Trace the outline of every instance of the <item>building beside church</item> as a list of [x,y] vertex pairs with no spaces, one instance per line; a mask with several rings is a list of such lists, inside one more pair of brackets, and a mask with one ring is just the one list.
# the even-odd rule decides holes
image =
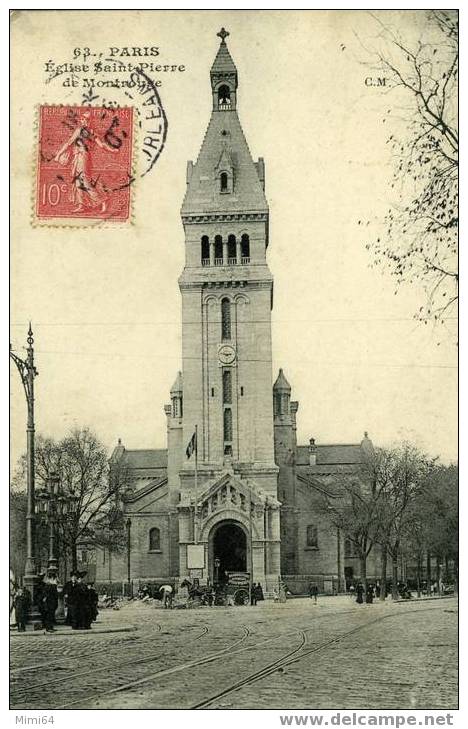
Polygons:
[[[246,572],[269,593],[276,587],[281,576],[297,592],[313,578],[325,592],[342,587],[355,562],[343,540],[319,514],[318,503],[325,488],[337,475],[357,468],[371,442],[366,435],[361,443],[346,445],[296,444],[297,401],[291,400],[291,388],[282,370],[272,385],[271,313],[273,304],[273,278],[267,263],[269,236],[269,213],[265,190],[265,160],[253,161],[237,113],[238,74],[226,43],[227,32],[220,31],[221,43],[210,72],[212,103],[211,117],[196,163],[187,162],[187,186],[181,214],[185,237],[185,265],[179,280],[182,303],[182,369],[177,374],[165,411],[167,419],[167,449],[129,450],[119,441],[110,462],[123,459],[132,472],[131,485],[123,497],[124,519],[131,519],[131,579],[178,581],[196,573],[202,584],[226,572]],[[97,581],[127,579],[127,555],[97,554],[96,577]]]

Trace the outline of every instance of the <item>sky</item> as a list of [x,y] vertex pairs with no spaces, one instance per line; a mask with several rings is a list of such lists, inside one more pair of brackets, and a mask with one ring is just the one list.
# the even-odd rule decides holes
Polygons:
[[[180,295],[177,282],[184,262],[184,236],[180,217],[187,159],[195,161],[210,117],[211,97],[209,70],[220,42],[216,35],[222,25],[229,30],[228,46],[239,73],[238,113],[253,157],[266,159],[266,193],[270,208],[270,241],[267,260],[274,277],[272,380],[282,366],[292,387],[292,398],[299,401],[298,441],[305,444],[311,436],[319,443],[358,443],[367,430],[375,445],[386,446],[406,438],[446,463],[457,459],[457,352],[454,342],[454,322],[441,331],[414,321],[413,316],[423,302],[421,290],[410,286],[395,293],[393,279],[371,266],[372,258],[365,246],[384,232],[382,217],[393,200],[389,183],[393,167],[387,137],[393,130],[385,112],[399,101],[394,91],[364,84],[371,72],[363,62],[363,45],[373,42],[379,25],[367,11],[298,11],[93,12],[84,24],[80,13],[20,11],[13,24],[13,163],[11,276],[11,340],[18,353],[23,356],[29,319],[33,324],[38,375],[36,382],[36,431],[58,439],[72,427],[90,426],[111,450],[119,437],[127,448],[166,447],[166,421],[163,408],[181,362]],[[133,226],[97,228],[38,228],[31,225],[32,158],[36,147],[35,108],[40,103],[80,103],[79,91],[44,81],[43,63],[52,58],[62,62],[73,58],[73,49],[88,46],[100,49],[155,45],[160,49],[159,63],[186,65],[185,72],[153,75],[163,81],[159,90],[169,123],[166,145],[152,172],[135,183]],[[25,401],[18,373],[11,369],[11,452],[13,463],[25,449]],[[425,28],[424,11],[377,11],[378,18],[414,41]]]

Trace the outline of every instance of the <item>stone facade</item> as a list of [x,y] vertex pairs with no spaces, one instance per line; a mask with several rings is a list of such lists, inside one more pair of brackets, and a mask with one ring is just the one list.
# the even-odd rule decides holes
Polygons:
[[[182,303],[182,369],[177,375],[165,411],[167,419],[167,450],[126,450],[120,442],[111,458],[125,458],[132,470],[132,483],[123,500],[126,519],[131,519],[131,577],[174,580],[196,575],[202,583],[217,578],[216,570],[248,572],[253,582],[260,582],[267,593],[277,587],[281,575],[320,576],[327,591],[344,579],[344,548],[340,538],[317,514],[317,499],[335,470],[357,466],[361,457],[361,446],[296,446],[296,417],[298,403],[290,400],[291,389],[282,371],[272,388],[271,310],[273,303],[273,279],[266,260],[268,241],[268,206],[265,194],[265,161],[252,159],[237,113],[237,72],[222,32],[221,43],[210,73],[213,107],[211,117],[196,163],[187,162],[187,190],[181,211],[185,237],[185,265],[179,280]],[[127,576],[127,556],[112,555],[112,570],[102,554],[97,556],[97,580],[124,580]]]

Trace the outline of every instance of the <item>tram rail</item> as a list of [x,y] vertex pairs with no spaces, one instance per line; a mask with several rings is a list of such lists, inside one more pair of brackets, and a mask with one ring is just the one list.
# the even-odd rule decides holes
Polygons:
[[[91,695],[84,695],[58,706],[53,706],[54,709],[65,709],[92,701],[108,695],[126,691],[177,673],[206,665],[222,658],[228,653],[230,658],[250,650],[256,650],[282,638],[300,635],[300,644],[275,660],[231,684],[218,693],[199,702],[188,708],[195,709],[206,708],[218,700],[291,664],[307,657],[347,638],[357,632],[364,630],[370,626],[391,617],[398,617],[411,613],[418,613],[434,609],[434,607],[429,607],[401,611],[377,617],[310,648],[306,649],[307,633],[315,629],[318,620],[325,619],[338,615],[342,616],[359,613],[359,609],[342,610],[315,617],[314,624],[304,628],[298,628],[288,632],[280,632],[248,646],[241,646],[252,633],[247,626],[243,626],[243,635],[233,643],[200,659],[190,661],[144,675],[132,681],[98,691]],[[47,682],[22,689],[12,689],[12,705],[25,698],[30,698],[31,691],[47,686],[51,683]],[[162,656],[158,653],[121,664],[120,667],[127,668],[155,661]],[[73,676],[98,674],[102,669],[93,668]],[[65,677],[54,678],[54,685],[58,680],[70,681],[70,674]],[[193,637],[194,641],[207,634],[206,625],[200,635]],[[147,637],[142,634],[141,639]]]

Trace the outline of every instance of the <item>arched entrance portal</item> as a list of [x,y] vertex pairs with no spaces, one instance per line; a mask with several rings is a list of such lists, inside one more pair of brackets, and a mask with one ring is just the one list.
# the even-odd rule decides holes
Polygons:
[[247,572],[247,536],[245,531],[242,526],[235,522],[231,521],[218,523],[213,529],[212,536],[212,571],[213,579],[223,581],[226,572]]

